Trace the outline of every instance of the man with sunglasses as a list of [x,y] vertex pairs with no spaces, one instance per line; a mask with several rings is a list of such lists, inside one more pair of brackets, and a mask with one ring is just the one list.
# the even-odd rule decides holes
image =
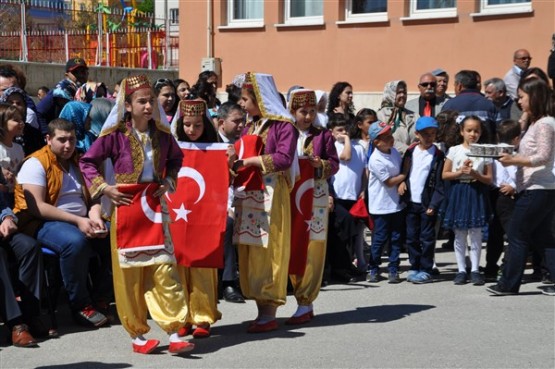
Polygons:
[[513,60],[514,64],[513,67],[509,70],[503,78],[506,86],[508,95],[515,100],[517,99],[517,90],[522,72],[529,68],[532,59],[529,52],[524,49],[519,49],[514,52]]
[[416,112],[421,116],[435,117],[436,114],[440,112],[445,100],[436,96],[436,91],[437,81],[435,76],[430,73],[425,73],[420,78],[418,85],[420,96],[410,100],[405,105],[406,109]]

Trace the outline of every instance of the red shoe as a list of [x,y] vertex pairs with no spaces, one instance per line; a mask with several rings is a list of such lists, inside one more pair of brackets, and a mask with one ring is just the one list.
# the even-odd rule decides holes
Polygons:
[[187,324],[178,330],[178,336],[183,337],[184,337],[192,333],[192,326],[189,324]]
[[296,317],[294,316],[293,316],[286,321],[285,324],[288,325],[298,325],[310,322],[314,316],[313,311],[308,312]]
[[261,324],[257,323],[252,324],[248,327],[247,332],[250,333],[262,333],[277,330],[278,326],[278,322],[274,319],[266,323]]
[[204,326],[197,326],[197,328],[193,331],[192,336],[195,338],[206,338],[210,336],[210,325],[206,325]]
[[157,348],[160,343],[160,341],[159,340],[149,339],[151,340],[147,340],[146,344],[141,346],[134,343],[132,344],[133,350],[134,352],[142,354],[150,354],[153,350]]
[[168,351],[173,354],[188,352],[194,349],[195,345],[193,343],[182,341],[178,342],[170,342],[169,349]]

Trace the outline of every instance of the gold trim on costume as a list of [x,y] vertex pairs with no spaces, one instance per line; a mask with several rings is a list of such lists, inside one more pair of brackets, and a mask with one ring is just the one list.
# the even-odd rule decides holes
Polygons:
[[321,177],[317,179],[327,179],[331,177],[332,175],[332,171],[331,166],[329,160],[323,160],[322,158],[321,163],[322,161],[322,166]]
[[275,168],[273,160],[271,155],[267,154],[268,155],[264,155],[260,156],[261,160],[262,168],[262,173],[265,174],[269,173],[273,173],[276,171]]

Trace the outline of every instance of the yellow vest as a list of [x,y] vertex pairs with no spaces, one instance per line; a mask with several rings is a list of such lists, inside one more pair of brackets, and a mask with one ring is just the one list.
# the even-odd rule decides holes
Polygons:
[[[59,163],[55,155],[51,150],[49,144],[40,149],[28,156],[25,161],[31,158],[37,158],[45,170],[46,176],[46,192],[44,201],[51,205],[56,206],[62,186],[64,170]],[[27,205],[23,190],[22,185],[16,182],[14,194],[15,200],[14,212],[18,218],[18,227],[19,231],[34,237],[38,228],[41,226],[44,220],[32,214]],[[76,160],[77,154],[72,159],[73,163],[76,167],[78,172],[84,193],[84,197],[87,208],[89,205],[89,196]]]

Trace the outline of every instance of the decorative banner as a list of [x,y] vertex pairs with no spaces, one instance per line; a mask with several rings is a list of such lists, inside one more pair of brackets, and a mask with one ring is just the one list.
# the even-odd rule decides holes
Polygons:
[[289,266],[289,274],[300,275],[304,275],[306,264],[311,224],[314,193],[314,169],[307,158],[299,157],[300,177],[296,182],[291,193],[290,199],[291,203],[291,254]]
[[177,262],[181,265],[188,267],[223,268],[224,255],[223,244],[226,225],[229,176],[227,153],[228,144],[191,143],[179,142],[184,155],[181,171],[179,171],[176,192],[168,195],[168,207],[171,221],[170,230],[172,236]]
[[116,207],[116,236],[118,249],[130,252],[164,249],[164,235],[162,221],[162,213],[160,199],[153,196],[153,193],[158,189],[159,185],[155,183],[139,183],[141,184],[119,185],[117,187],[120,192],[133,195],[132,204],[128,206],[122,206]]
[[[259,190],[263,190],[264,188],[261,171],[257,168],[253,167],[242,167],[238,169],[233,185],[236,188],[244,187],[244,191]],[[263,149],[263,142],[261,137],[256,135],[245,135],[235,143],[235,150],[238,156],[238,159],[242,159],[262,155]]]

